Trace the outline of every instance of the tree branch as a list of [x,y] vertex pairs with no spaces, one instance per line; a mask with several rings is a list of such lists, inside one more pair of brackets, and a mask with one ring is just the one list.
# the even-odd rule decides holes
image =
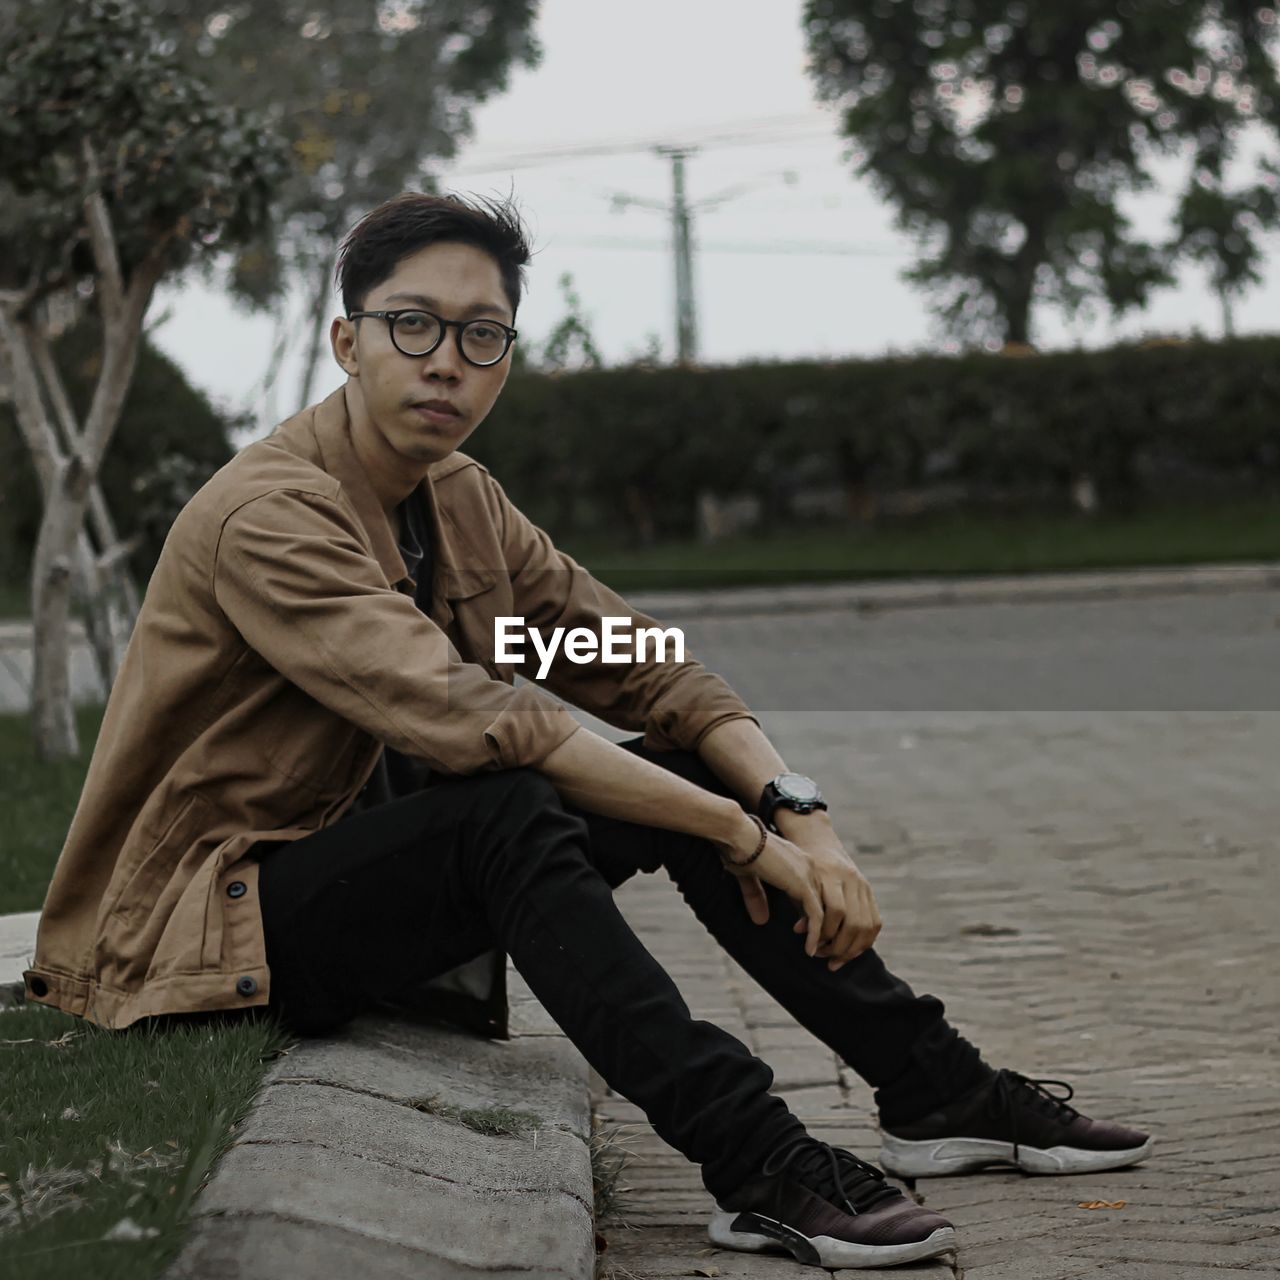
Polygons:
[[101,173],[91,142],[87,137],[82,140],[82,153],[90,186],[85,202],[85,216],[100,288],[104,291],[101,306],[104,312],[118,313],[124,304],[124,285],[115,237],[101,189]]
[[53,485],[66,460],[46,415],[36,364],[32,355],[29,324],[18,316],[18,302],[11,293],[0,298],[0,341],[7,355],[13,376],[13,401],[19,430],[32,457],[46,503]]
[[102,313],[103,333],[102,362],[81,438],[80,460],[85,470],[83,477],[72,477],[73,488],[81,494],[97,473],[117,424],[135,364],[140,343],[143,318],[164,268],[164,262],[171,234],[157,240],[131,275],[127,292],[116,309],[104,308]]

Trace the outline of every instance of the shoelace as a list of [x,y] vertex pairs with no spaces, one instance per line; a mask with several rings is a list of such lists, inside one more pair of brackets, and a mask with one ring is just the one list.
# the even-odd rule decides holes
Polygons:
[[[996,1071],[987,1105],[988,1114],[996,1118],[1008,1114],[1013,1136],[1013,1160],[1017,1162],[1019,1150],[1017,1118],[1020,1104],[1024,1104],[1066,1125],[1080,1113],[1067,1102],[1074,1094],[1073,1086],[1065,1081],[1050,1079],[1033,1079],[1005,1067]],[[1060,1096],[1050,1092],[1046,1087],[1051,1085],[1065,1089],[1066,1093]]]
[[[859,1158],[849,1151],[807,1136],[771,1153],[760,1171],[766,1175],[783,1174],[807,1187],[831,1202],[853,1214],[866,1212],[879,1204],[898,1197],[901,1192],[885,1183],[885,1175],[879,1168]],[[774,1216],[780,1220],[783,1188],[780,1178]]]

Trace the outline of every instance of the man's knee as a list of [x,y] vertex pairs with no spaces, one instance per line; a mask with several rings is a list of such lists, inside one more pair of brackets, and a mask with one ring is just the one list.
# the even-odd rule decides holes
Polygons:
[[498,812],[526,812],[533,809],[556,808],[562,803],[559,794],[545,775],[530,767],[516,767],[470,775],[476,794],[476,802],[486,808],[492,808]]

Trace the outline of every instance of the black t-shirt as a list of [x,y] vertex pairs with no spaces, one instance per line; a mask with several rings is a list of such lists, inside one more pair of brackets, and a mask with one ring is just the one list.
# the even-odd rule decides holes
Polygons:
[[[414,604],[425,614],[430,610],[433,571],[429,521],[420,491],[415,489],[397,509],[399,532],[399,547],[409,576],[415,580]],[[426,761],[404,754],[386,745],[366,786],[346,812],[355,813],[417,791],[428,782],[432,771]]]

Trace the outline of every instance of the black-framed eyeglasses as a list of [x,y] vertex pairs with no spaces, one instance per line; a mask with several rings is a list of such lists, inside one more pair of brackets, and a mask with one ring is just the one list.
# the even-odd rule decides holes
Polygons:
[[449,327],[456,327],[458,351],[467,362],[479,367],[492,366],[503,359],[517,335],[517,330],[498,321],[482,318],[465,321],[449,321],[429,311],[419,308],[402,308],[391,310],[354,311],[348,314],[349,320],[364,317],[381,318],[387,321],[392,343],[402,354],[413,357],[425,356],[437,349]]

